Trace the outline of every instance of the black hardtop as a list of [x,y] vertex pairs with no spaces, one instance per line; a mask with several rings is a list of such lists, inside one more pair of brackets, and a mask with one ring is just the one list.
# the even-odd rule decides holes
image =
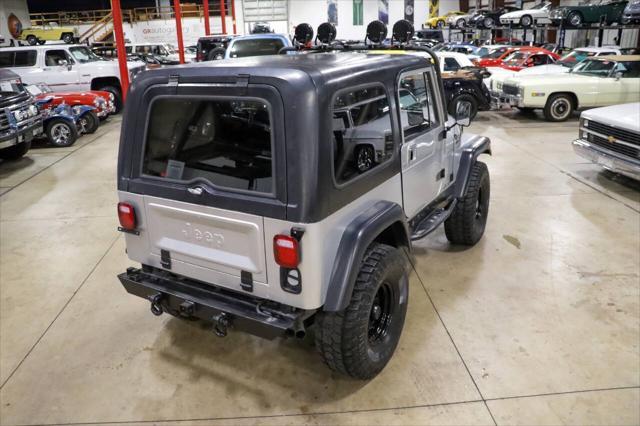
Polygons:
[[149,71],[138,77],[135,82],[136,86],[142,85],[158,76],[178,76],[179,82],[190,82],[194,79],[198,82],[206,82],[203,78],[235,79],[240,75],[247,75],[251,77],[265,77],[285,80],[290,82],[297,81],[302,81],[306,79],[292,79],[296,74],[299,78],[303,75],[307,75],[317,88],[321,87],[328,82],[361,75],[363,84],[367,82],[366,72],[373,72],[377,73],[388,71],[393,74],[402,69],[432,65],[425,58],[413,55],[374,53],[338,52],[334,53],[317,53],[259,56],[220,61],[210,61],[183,65]]
[[[190,202],[194,199],[179,185],[155,184],[139,173],[150,105],[157,96],[199,97],[224,90],[242,97],[247,86],[254,86],[247,94],[259,90],[277,93],[273,99],[274,128],[274,158],[278,168],[275,199],[249,195],[239,195],[222,191],[213,195],[206,205],[297,222],[310,223],[320,220],[399,173],[401,166],[398,152],[394,153],[393,159],[376,168],[376,172],[353,180],[343,187],[334,184],[332,150],[327,148],[332,138],[332,114],[333,96],[341,90],[368,85],[379,85],[384,87],[390,102],[392,126],[397,130],[400,126],[394,94],[399,75],[403,71],[432,67],[431,62],[424,57],[399,53],[374,53],[341,52],[337,53],[310,53],[241,58],[168,67],[141,73],[135,78],[128,95],[122,127],[118,174],[118,188],[122,190]],[[395,150],[399,150],[400,135],[397,131],[393,133]]]

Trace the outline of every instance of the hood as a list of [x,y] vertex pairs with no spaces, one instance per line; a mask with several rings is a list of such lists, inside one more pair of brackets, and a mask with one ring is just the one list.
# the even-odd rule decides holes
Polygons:
[[546,88],[567,87],[570,85],[574,85],[582,79],[586,82],[598,77],[567,73],[558,74],[551,78],[543,74],[531,75],[522,74],[520,71],[516,77],[505,80],[505,83],[515,84],[527,87],[533,86],[534,87],[538,86]]
[[88,98],[92,99],[98,96],[93,93],[87,91],[71,92],[60,91],[56,91],[56,92],[49,93],[45,93],[45,95],[50,95],[56,97],[63,97]]
[[623,128],[635,132],[640,132],[640,122],[637,120],[640,115],[640,103],[626,103],[628,104],[623,104],[587,110],[581,114],[581,118],[584,118]]
[[571,68],[556,64],[548,64],[546,65],[541,65],[528,68],[524,69],[520,71],[520,75],[531,75],[554,74],[558,74],[567,73]]

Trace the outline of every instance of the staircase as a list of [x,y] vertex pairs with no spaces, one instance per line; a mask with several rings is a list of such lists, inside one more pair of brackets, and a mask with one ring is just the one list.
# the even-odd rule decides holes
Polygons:
[[86,43],[88,44],[107,41],[109,39],[113,39],[113,18],[111,12],[99,20],[94,23],[87,31],[80,35],[79,40],[82,43]]

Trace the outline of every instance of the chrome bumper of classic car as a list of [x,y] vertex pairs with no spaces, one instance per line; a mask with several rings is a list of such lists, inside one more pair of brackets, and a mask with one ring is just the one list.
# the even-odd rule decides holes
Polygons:
[[574,151],[579,155],[606,169],[629,177],[640,181],[640,159],[636,160],[622,156],[616,153],[607,151],[583,139],[575,139],[572,144]]
[[496,91],[491,91],[491,103],[492,109],[501,109],[507,107],[524,107],[524,105],[521,96],[517,95],[511,95]]

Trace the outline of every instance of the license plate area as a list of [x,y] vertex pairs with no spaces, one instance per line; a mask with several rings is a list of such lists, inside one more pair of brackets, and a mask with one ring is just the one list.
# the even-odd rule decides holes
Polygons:
[[262,217],[203,206],[152,197],[145,197],[145,207],[152,256],[160,256],[162,250],[169,251],[172,260],[177,260],[185,263],[239,277],[242,271],[251,272],[253,280],[266,283],[265,248]]

